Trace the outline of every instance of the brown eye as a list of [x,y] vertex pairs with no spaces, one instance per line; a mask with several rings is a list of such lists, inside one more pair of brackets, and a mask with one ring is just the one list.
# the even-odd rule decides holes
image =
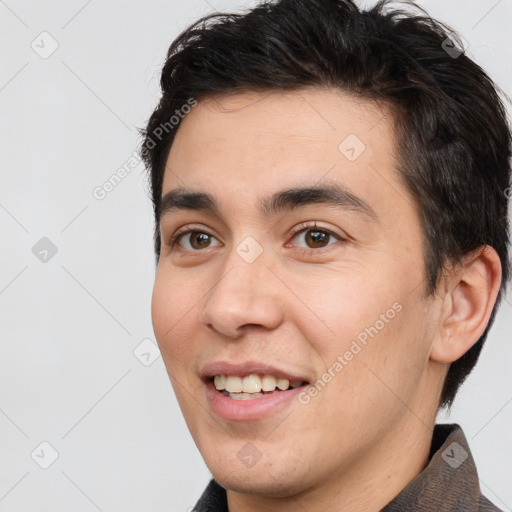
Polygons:
[[315,248],[320,247],[324,247],[327,243],[331,236],[331,234],[327,232],[319,230],[306,230],[305,240],[308,245]]
[[209,239],[210,235],[204,233],[196,232],[191,232],[189,235],[189,241],[191,246],[195,249],[201,249],[208,246]]
[[[299,248],[308,249],[321,249],[328,246],[337,241],[343,240],[341,237],[331,232],[331,231],[310,226],[295,233],[294,238],[303,238],[305,245],[299,245]],[[334,241],[330,243],[332,239]]]
[[[200,231],[189,230],[184,232],[176,234],[172,240],[171,245],[172,249],[177,243],[182,250],[198,251],[207,248],[211,245],[211,240],[216,238],[208,233]],[[186,247],[185,243],[188,243],[189,247]]]

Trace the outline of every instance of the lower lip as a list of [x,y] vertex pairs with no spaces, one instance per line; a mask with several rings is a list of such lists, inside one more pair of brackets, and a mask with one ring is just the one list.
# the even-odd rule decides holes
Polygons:
[[303,386],[257,398],[246,400],[237,400],[224,396],[221,392],[217,391],[212,382],[206,383],[206,394],[213,412],[224,419],[232,421],[248,421],[260,419],[269,416],[285,406],[305,388]]

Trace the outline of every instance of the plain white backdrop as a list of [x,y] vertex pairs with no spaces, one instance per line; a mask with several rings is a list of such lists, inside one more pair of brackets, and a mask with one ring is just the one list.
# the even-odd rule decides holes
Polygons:
[[[111,0],[34,1],[0,0],[0,334],[0,512],[74,512],[187,511],[194,505],[210,477],[182,419],[152,333],[150,301],[154,272],[152,245],[153,221],[146,176],[142,165],[133,156],[139,141],[136,127],[143,127],[158,99],[159,74],[169,43],[192,21],[213,11],[239,11],[257,2],[218,0],[146,0],[118,2]],[[483,492],[502,509],[512,511],[512,343],[512,295],[507,294],[478,365],[462,389],[450,415],[441,415],[440,421],[461,423],[477,463]],[[468,45],[468,52],[506,92],[512,92],[512,0],[428,0],[419,3],[433,15],[460,31]],[[123,165],[126,175],[113,189],[101,194],[98,190]]]

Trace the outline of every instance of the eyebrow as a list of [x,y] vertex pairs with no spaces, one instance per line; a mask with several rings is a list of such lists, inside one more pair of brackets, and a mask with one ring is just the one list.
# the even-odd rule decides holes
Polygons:
[[[279,191],[259,201],[259,210],[262,215],[269,217],[291,210],[313,204],[326,204],[341,210],[354,211],[361,214],[374,222],[378,222],[378,218],[375,212],[369,204],[359,197],[355,195],[345,187],[337,183],[328,183],[328,184],[306,187],[295,187]],[[162,198],[159,210],[159,217],[174,212],[186,210],[194,210],[207,212],[220,217],[219,204],[214,196],[206,192],[196,191],[183,187],[179,187],[166,193]]]

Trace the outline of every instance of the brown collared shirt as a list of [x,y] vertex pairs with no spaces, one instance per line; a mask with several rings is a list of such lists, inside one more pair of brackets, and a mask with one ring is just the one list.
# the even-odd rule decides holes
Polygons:
[[[394,499],[383,508],[380,512],[502,512],[481,494],[476,467],[464,434],[460,426],[456,424],[439,424],[435,426],[432,441],[429,462],[426,468],[405,487]],[[212,479],[194,508],[192,512],[228,512],[226,490]]]

